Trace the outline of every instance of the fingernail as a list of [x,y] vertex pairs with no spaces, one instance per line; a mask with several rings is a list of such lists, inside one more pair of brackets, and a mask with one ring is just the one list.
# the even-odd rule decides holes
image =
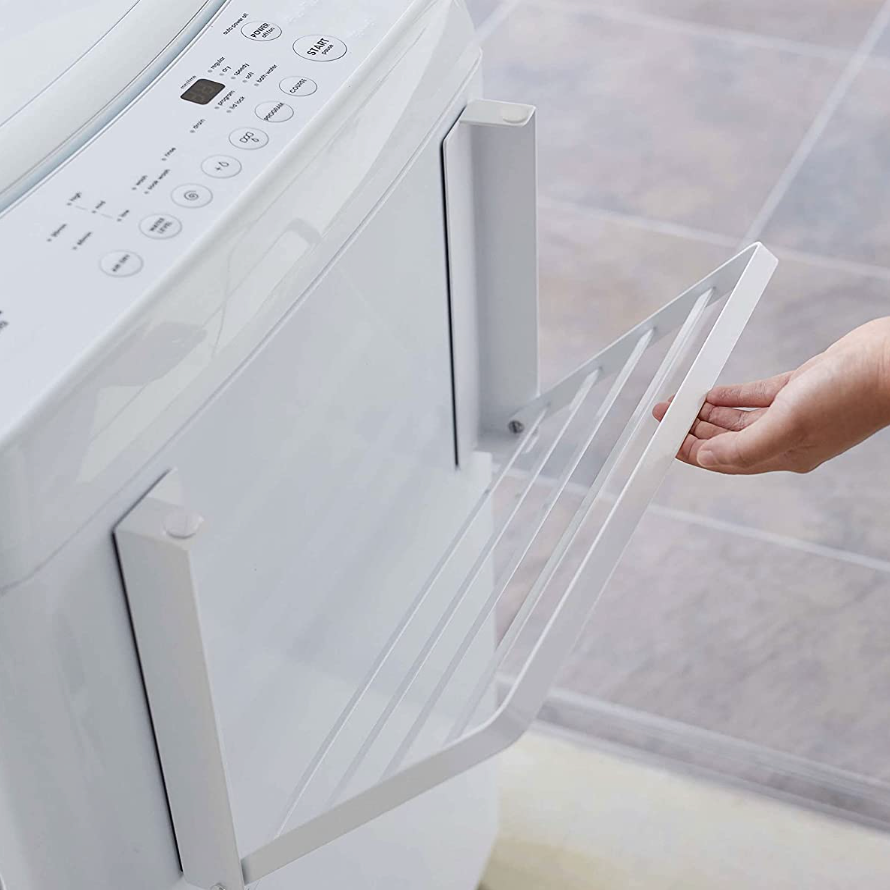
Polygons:
[[716,458],[712,450],[703,448],[699,452],[697,457],[699,465],[703,467],[711,467],[716,466],[717,462]]

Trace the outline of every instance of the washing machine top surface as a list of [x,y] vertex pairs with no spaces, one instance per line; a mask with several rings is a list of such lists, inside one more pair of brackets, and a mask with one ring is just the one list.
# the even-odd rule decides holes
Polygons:
[[[6,127],[16,113],[58,80],[78,81],[76,64],[103,41],[109,40],[116,44],[117,55],[127,56],[145,42],[128,31],[129,20],[144,10],[155,16],[167,16],[186,22],[197,3],[178,3],[171,0],[56,0],[39,0],[35,4],[6,1],[2,5],[3,29],[0,33],[0,72],[4,85],[0,98],[0,122]],[[83,84],[77,92],[84,93]],[[163,47],[154,46],[155,52]]]
[[144,85],[140,80],[167,62],[179,48],[176,38],[204,24],[224,0],[38,0],[28,3],[1,0],[0,5],[0,130],[0,209],[45,173],[47,165],[60,162],[59,151],[77,136],[110,116],[130,89]]

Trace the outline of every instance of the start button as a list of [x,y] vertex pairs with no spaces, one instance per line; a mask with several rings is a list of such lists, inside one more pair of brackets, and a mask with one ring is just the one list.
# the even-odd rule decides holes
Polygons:
[[347,52],[347,46],[343,41],[335,37],[327,35],[313,35],[300,38],[293,43],[293,51],[299,56],[310,61],[333,61],[342,58]]

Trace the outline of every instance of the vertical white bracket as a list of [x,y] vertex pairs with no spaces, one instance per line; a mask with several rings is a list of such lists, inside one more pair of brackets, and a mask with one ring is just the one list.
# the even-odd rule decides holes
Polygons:
[[465,462],[483,432],[507,433],[514,413],[538,394],[538,261],[537,256],[535,107],[528,105],[479,100],[470,102],[444,141],[444,158],[458,462]]
[[201,518],[183,509],[176,470],[165,475],[114,530],[173,823],[185,880],[201,889],[243,890],[244,886],[203,644],[192,567],[192,551],[200,537]]

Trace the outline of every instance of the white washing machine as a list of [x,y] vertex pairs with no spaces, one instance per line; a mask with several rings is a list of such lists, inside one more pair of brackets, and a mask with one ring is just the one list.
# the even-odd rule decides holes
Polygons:
[[[471,890],[477,883],[497,829],[495,755],[526,729],[773,270],[774,258],[755,244],[542,394],[538,388],[534,108],[481,99],[480,51],[462,0],[272,0],[239,4],[225,0],[46,0],[4,8],[0,41],[0,716],[0,886],[6,890],[169,890],[177,887]],[[559,536],[541,536],[578,468],[653,351],[668,344]],[[514,593],[523,559],[546,543],[545,558],[521,601]],[[654,400],[678,385],[677,399],[657,431],[647,414]],[[501,668],[518,653],[522,664],[508,683]]]

